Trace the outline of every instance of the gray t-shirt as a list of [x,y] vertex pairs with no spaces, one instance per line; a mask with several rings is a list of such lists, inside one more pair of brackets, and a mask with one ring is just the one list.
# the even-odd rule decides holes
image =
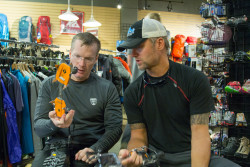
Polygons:
[[[77,144],[83,144],[91,148],[96,151],[100,149],[102,151],[108,151],[119,139],[122,132],[122,114],[120,100],[116,89],[112,82],[100,77],[93,73],[91,73],[89,78],[82,82],[76,82],[70,79],[68,86],[62,91],[62,97],[65,101],[66,105],[69,109],[74,109],[75,113],[73,121],[70,127],[70,130],[72,138],[72,143]],[[55,100],[55,98],[59,96],[59,86],[63,86],[58,82],[52,83],[54,76],[52,76],[44,80],[40,89],[35,112],[34,123],[35,133],[42,138],[50,136],[53,138],[67,139],[69,135],[69,128],[59,128],[55,126],[48,116],[49,111],[53,111],[53,106],[48,102]]]

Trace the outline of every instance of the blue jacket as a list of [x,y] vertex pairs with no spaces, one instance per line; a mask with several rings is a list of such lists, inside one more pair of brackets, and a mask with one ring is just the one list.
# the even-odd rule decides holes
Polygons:
[[24,78],[19,70],[11,70],[12,73],[16,76],[20,83],[24,107],[22,111],[22,125],[21,130],[22,128],[21,141],[22,141],[21,144],[23,154],[29,154],[34,152],[33,140],[32,135],[31,120],[29,108],[28,93],[28,81],[29,77],[25,76]]
[[[9,96],[5,87],[2,78],[1,80],[3,92],[3,99],[4,111],[6,112],[7,128],[8,126],[7,137],[8,152],[9,158],[11,163],[16,163],[21,161],[22,152],[20,143],[20,139],[18,131],[17,123],[16,118],[16,111],[14,106]],[[0,73],[0,77],[1,79],[1,75]]]

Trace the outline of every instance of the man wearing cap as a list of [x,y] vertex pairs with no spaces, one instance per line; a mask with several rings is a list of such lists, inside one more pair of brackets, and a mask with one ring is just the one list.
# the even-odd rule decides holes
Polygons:
[[[132,57],[132,49],[127,49],[127,62],[131,71],[132,75],[131,82],[133,82],[145,71],[143,70],[139,70],[134,57]],[[121,141],[121,148],[126,148],[129,140],[130,140],[130,128],[129,124],[127,124],[124,129]],[[161,22],[161,18],[159,13],[149,13],[143,18],[154,19],[158,21]],[[167,35],[169,41],[170,39],[170,32],[167,30],[166,29],[168,36]]]
[[210,139],[208,129],[209,115],[214,106],[209,82],[204,74],[196,69],[175,63],[168,59],[168,54],[169,46],[166,29],[160,22],[152,19],[143,19],[133,24],[130,28],[127,36],[127,40],[117,48],[120,52],[126,49],[132,49],[132,55],[136,60],[139,70],[145,70],[145,72],[136,79],[126,90],[124,97],[124,105],[125,109],[131,129],[131,138],[126,149],[120,150],[119,156],[122,160],[123,166],[140,166],[144,163],[142,158],[135,149],[140,150],[140,147],[146,146],[158,152],[164,152],[163,156],[159,157],[160,167],[171,166],[186,167],[190,166],[195,167],[216,166],[217,164],[225,166],[239,166],[230,161],[220,157],[210,156]]

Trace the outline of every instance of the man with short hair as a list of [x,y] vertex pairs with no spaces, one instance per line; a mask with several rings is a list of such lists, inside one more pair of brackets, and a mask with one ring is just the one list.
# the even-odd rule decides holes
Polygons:
[[[143,70],[139,70],[138,68],[134,57],[132,57],[132,49],[127,49],[127,61],[132,74],[132,77],[131,82],[133,82],[145,71]],[[127,124],[124,129],[121,141],[121,149],[124,148],[126,148],[129,140],[130,140],[130,128],[128,124]],[[159,13],[149,13],[144,17],[150,19],[154,19],[160,22],[161,22],[161,18]],[[170,37],[170,32],[167,30],[166,29],[168,35],[167,36],[169,41]]]
[[127,40],[116,48],[120,51],[127,49],[132,49],[132,55],[135,59],[139,69],[146,71],[136,79],[137,80],[130,84],[125,93],[124,98],[124,105],[125,109],[131,129],[131,138],[126,149],[121,149],[119,155],[124,166],[141,166],[143,162],[142,156],[135,151],[136,148],[140,150],[140,148],[146,146],[158,152],[162,151],[164,154],[159,161],[161,167],[169,166],[188,167],[201,167],[214,166],[215,164],[227,166],[239,166],[229,161],[219,157],[212,157],[210,161],[210,138],[208,130],[209,117],[210,111],[214,109],[213,101],[210,86],[206,76],[201,72],[193,68],[182,65],[169,60],[168,55],[169,46],[165,27],[158,21],[151,19],[142,19],[131,26],[128,33]]
[[42,166],[46,158],[51,156],[51,150],[63,150],[69,158],[70,166],[76,167],[89,166],[93,166],[94,160],[90,160],[88,152],[107,152],[119,139],[122,132],[122,114],[120,100],[116,88],[111,82],[100,77],[91,71],[98,58],[100,47],[100,42],[93,34],[85,32],[75,35],[72,40],[71,48],[69,55],[72,66],[78,68],[77,73],[71,74],[69,83],[66,88],[62,91],[62,96],[68,109],[70,109],[68,113],[58,117],[53,107],[49,102],[54,100],[59,94],[59,87],[62,86],[59,82],[52,82],[55,76],[49,78],[43,81],[43,83],[40,89],[35,112],[34,123],[34,128],[37,135],[42,138],[46,138],[45,148],[36,156],[33,162],[34,167]]
[[[127,61],[132,74],[132,77],[131,82],[135,81],[144,71],[145,70],[139,70],[136,64],[135,59],[135,58],[131,56],[132,52],[132,50],[131,49],[127,49]],[[150,19],[154,19],[160,22],[161,22],[161,18],[159,13],[148,13],[145,17],[145,18]],[[170,39],[170,33],[167,29],[166,32],[167,30],[169,41]]]

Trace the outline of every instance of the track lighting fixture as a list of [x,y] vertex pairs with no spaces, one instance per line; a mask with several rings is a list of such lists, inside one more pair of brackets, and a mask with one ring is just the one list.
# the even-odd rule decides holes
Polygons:
[[167,8],[168,10],[168,12],[172,12],[173,10],[172,2],[173,3],[184,3],[183,0],[179,1],[175,1],[174,0],[170,1],[165,1],[168,2]]
[[66,21],[75,21],[79,19],[78,16],[77,16],[71,12],[70,5],[70,0],[68,0],[68,8],[66,12],[58,16],[59,19]]
[[84,23],[83,22],[83,26],[90,27],[98,27],[102,25],[102,24],[94,19],[93,12],[93,0],[91,0],[91,16],[89,20]]
[[143,9],[146,10],[151,6],[149,5],[148,4],[148,0],[145,0],[145,3]]
[[171,12],[173,10],[171,1],[170,0],[167,6],[168,11]]

